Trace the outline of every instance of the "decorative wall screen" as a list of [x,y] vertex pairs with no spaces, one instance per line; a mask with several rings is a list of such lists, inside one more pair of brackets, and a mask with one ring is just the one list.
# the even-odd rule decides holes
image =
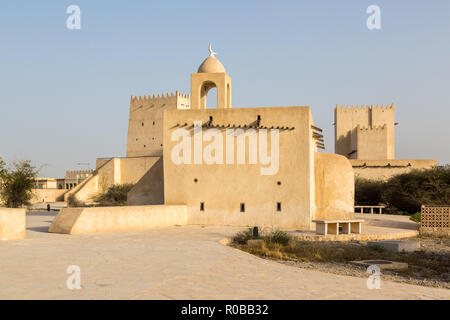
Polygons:
[[450,206],[433,206],[423,205],[421,209],[421,232],[439,232],[450,233]]

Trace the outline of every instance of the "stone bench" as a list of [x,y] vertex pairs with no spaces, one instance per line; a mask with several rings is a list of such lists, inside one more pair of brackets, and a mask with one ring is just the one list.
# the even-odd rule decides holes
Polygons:
[[312,220],[312,222],[316,223],[316,234],[325,235],[330,234],[335,235],[339,235],[339,227],[342,226],[342,234],[350,234],[352,233],[357,234],[361,234],[361,224],[365,221],[361,219],[337,219],[335,220]]
[[[378,209],[378,214],[382,214],[384,209],[387,207],[383,206],[354,206],[354,213],[356,213],[365,214],[364,209],[370,209],[370,214],[374,214],[375,213],[374,209]],[[359,213],[358,211],[359,208]]]

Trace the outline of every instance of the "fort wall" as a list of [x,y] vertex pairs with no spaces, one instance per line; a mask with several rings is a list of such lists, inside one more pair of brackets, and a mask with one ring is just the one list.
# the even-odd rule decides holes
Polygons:
[[386,180],[395,175],[410,172],[415,169],[429,169],[437,165],[437,160],[412,160],[414,159],[389,160],[357,159],[358,160],[351,159],[350,161],[356,178],[363,178],[373,180]]
[[152,156],[162,156],[163,151],[163,125],[162,120],[163,114],[163,110],[178,109],[190,109],[190,96],[187,94],[182,94],[177,91],[174,93],[163,95],[138,97],[132,96],[130,103],[129,120],[127,144],[127,149],[126,153],[127,157]]

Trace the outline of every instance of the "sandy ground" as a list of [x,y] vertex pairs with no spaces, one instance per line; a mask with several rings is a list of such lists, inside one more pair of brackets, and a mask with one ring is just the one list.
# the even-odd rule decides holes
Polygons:
[[[56,213],[36,212],[27,215],[27,239],[18,241],[0,242],[0,299],[7,299],[450,299],[450,290],[417,286],[387,281],[381,278],[381,289],[368,289],[366,283],[367,279],[326,273],[310,269],[304,269],[259,258],[236,249],[223,245],[218,241],[234,234],[239,228],[190,226],[148,230],[139,232],[111,233],[77,236],[46,233],[47,229]],[[81,272],[81,290],[68,290],[66,283],[69,276],[66,272],[69,265],[79,265]]]

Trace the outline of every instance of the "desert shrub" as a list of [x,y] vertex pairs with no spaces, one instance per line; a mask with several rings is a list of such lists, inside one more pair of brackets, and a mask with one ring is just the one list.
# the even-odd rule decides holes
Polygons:
[[86,204],[78,199],[74,194],[70,194],[67,199],[67,203],[68,207],[85,207],[86,205]]
[[14,161],[8,168],[0,157],[0,198],[7,207],[16,208],[21,207],[25,205],[29,205],[33,195],[33,189],[35,186],[35,180],[40,170],[31,165],[31,161],[27,160],[21,161]]
[[358,205],[379,205],[382,201],[382,194],[385,187],[385,182],[381,181],[377,181],[360,178],[355,178],[355,203]]
[[410,219],[411,220],[415,222],[420,223],[421,221],[421,212],[417,212],[411,216]]
[[376,181],[359,178],[355,179],[355,203],[358,205],[377,205],[382,204],[386,205],[386,213],[397,214],[413,214],[421,210],[421,205],[425,204],[432,205],[446,205],[450,204],[450,165],[445,166],[439,166],[431,169],[413,170],[411,172],[393,176],[388,181]]
[[438,205],[446,205],[450,204],[450,166],[446,165],[424,170],[414,170],[408,173],[396,175],[390,178],[386,183],[382,193],[382,201],[388,205],[390,211],[404,211],[409,214],[413,214],[421,210],[421,204]]
[[279,244],[284,246],[288,245],[292,237],[287,233],[283,231],[279,230],[275,230],[266,235],[263,236],[263,240],[267,243],[274,243]]
[[134,184],[116,184],[109,187],[106,191],[97,195],[92,198],[92,200],[102,206],[121,206],[126,205],[127,201],[127,195],[129,191],[133,188]]
[[253,232],[251,228],[250,228],[243,231],[238,232],[232,239],[233,243],[242,244],[246,244],[248,240],[252,239],[253,237]]

